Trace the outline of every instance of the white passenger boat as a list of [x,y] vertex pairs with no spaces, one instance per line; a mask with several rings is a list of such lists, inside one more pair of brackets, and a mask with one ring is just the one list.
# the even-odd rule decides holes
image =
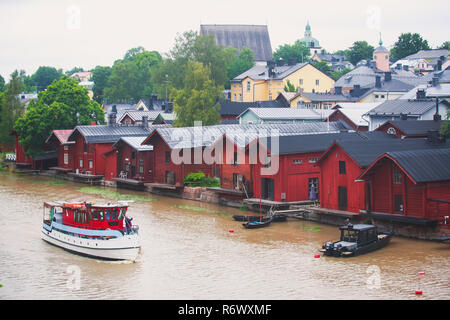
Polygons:
[[45,202],[42,233],[43,240],[69,251],[86,256],[108,260],[136,260],[140,251],[139,228],[131,223],[132,218],[125,216],[129,205],[121,204],[117,204],[97,205],[89,203]]

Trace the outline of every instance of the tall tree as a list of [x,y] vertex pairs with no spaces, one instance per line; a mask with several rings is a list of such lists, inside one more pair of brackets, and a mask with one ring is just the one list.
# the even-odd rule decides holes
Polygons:
[[[255,65],[254,58],[254,54],[252,50],[246,47],[244,47],[239,51],[239,55],[236,57],[234,57],[231,63],[228,67],[228,79],[232,79],[246,71],[251,68]],[[229,85],[229,81],[227,81],[228,86]]]
[[355,41],[351,47],[347,50],[345,52],[346,59],[350,61],[353,65],[355,65],[360,61],[364,59],[368,60],[373,58],[374,47],[368,44],[367,41]]
[[24,113],[24,106],[19,99],[19,94],[22,92],[23,88],[22,78],[17,70],[12,73],[6,90],[3,95],[3,100],[1,113],[0,128],[0,143],[9,146],[14,146],[15,140],[14,136],[10,136],[10,132],[11,132],[14,126],[15,121]]
[[274,53],[273,56],[275,62],[282,60],[287,63],[294,61],[298,63],[306,62],[310,60],[310,50],[308,46],[298,40],[292,45],[288,44],[279,46]]
[[40,66],[37,71],[33,74],[32,79],[37,89],[37,91],[42,91],[46,89],[48,85],[50,85],[54,80],[58,80],[61,76],[62,75],[56,68],[47,66]]
[[5,82],[4,78],[0,75],[0,92],[2,92],[4,90]]
[[179,127],[188,126],[193,126],[195,121],[201,121],[203,125],[211,125],[220,123],[219,104],[219,100],[223,87],[217,87],[211,77],[211,69],[199,62],[188,62],[185,82],[185,86],[182,90],[173,89],[170,96],[174,103],[174,107],[177,117],[175,125]]
[[77,81],[64,75],[61,79],[54,82],[46,88],[48,89],[39,93],[37,101],[32,100],[29,105],[27,113],[16,121],[14,127],[19,136],[19,141],[25,152],[28,156],[33,156],[42,152],[43,143],[53,129],[72,129],[78,125],[87,125],[94,121],[101,123],[105,123],[104,118],[104,112],[98,103],[90,100],[87,89],[79,85]]
[[92,71],[92,81],[94,82],[93,91],[93,99],[98,102],[101,103],[103,102],[104,94],[104,89],[106,88],[109,78],[111,74],[111,67],[107,66],[96,66]]
[[392,48],[390,52],[392,60],[398,60],[415,53],[421,50],[429,50],[430,48],[428,41],[423,39],[420,34],[416,33],[402,33],[399,37],[393,48]]
[[119,60],[115,61],[110,74],[107,85],[104,90],[104,97],[114,102],[125,101],[132,101],[136,102],[140,99],[149,97],[153,91],[153,86],[151,78],[152,72],[161,61],[162,59],[161,55],[155,51],[144,51],[133,55],[130,54],[128,59]]

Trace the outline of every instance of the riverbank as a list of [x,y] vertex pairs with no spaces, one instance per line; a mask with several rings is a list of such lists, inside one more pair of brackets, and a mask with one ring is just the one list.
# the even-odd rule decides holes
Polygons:
[[11,166],[8,171],[17,174],[36,175],[85,184],[92,186],[100,186],[113,189],[131,189],[142,193],[214,204],[222,206],[235,208],[252,213],[266,212],[271,209],[290,218],[314,222],[327,225],[340,226],[349,223],[368,223],[376,225],[380,231],[393,231],[395,235],[408,238],[431,241],[437,238],[450,235],[450,229],[420,219],[416,219],[398,215],[381,214],[366,212],[357,213],[321,208],[318,203],[305,202],[304,204],[276,203],[269,201],[248,201],[256,199],[246,199],[237,197],[233,195],[225,195],[216,188],[198,187],[185,187],[170,188],[163,186],[151,186],[146,184],[140,189],[136,189],[135,186],[97,178],[85,177],[80,178],[79,175],[70,175],[54,170],[16,170]]

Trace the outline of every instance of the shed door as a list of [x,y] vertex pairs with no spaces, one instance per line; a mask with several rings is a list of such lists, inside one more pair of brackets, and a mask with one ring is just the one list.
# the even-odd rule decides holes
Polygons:
[[274,198],[274,183],[273,179],[269,178],[262,178],[261,181],[261,197],[262,199],[273,200]]
[[339,210],[347,210],[347,188],[345,187],[340,187],[342,186],[338,187],[338,206]]

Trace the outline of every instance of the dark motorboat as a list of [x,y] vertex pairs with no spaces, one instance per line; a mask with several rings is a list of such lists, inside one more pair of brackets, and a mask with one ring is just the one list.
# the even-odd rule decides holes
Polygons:
[[283,222],[287,220],[287,216],[286,215],[278,214],[277,214],[272,216],[272,222]]
[[272,221],[272,217],[270,217],[268,218],[263,219],[256,221],[251,221],[244,223],[243,224],[244,227],[248,229],[254,229],[258,228],[267,227]]
[[377,226],[366,224],[349,224],[346,226],[340,226],[341,234],[340,241],[332,242],[328,242],[323,245],[321,251],[327,256],[345,257],[354,256],[370,252],[381,248],[388,244],[394,234],[390,232],[377,233]]

